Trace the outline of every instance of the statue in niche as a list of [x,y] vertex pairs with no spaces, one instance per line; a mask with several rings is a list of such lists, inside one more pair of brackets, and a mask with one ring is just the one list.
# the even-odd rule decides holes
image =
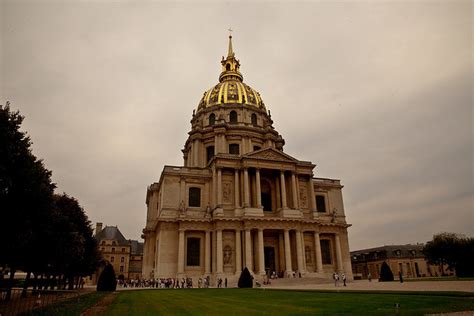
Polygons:
[[212,211],[209,203],[208,202],[206,209],[205,217],[208,218],[212,217]]
[[186,211],[184,203],[184,201],[183,199],[180,203],[179,207],[179,211],[180,215],[185,215]]
[[223,262],[225,265],[229,265],[231,264],[232,254],[232,248],[228,245],[224,247],[223,252]]
[[337,210],[338,209],[334,208],[331,214],[331,221],[333,224],[336,220],[337,214]]
[[312,263],[312,259],[311,248],[308,246],[306,246],[305,249],[305,255],[306,263],[310,264]]

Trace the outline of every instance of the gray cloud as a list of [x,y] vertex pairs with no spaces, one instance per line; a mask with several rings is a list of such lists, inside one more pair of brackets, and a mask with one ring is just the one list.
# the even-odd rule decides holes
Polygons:
[[260,92],[275,122],[275,127],[286,139],[285,151],[295,157],[317,163],[316,176],[340,178],[343,182],[347,220],[354,225],[349,231],[352,249],[392,243],[423,242],[437,232],[446,230],[472,234],[473,212],[472,45],[472,3],[468,1],[432,2],[331,2],[269,3],[229,2],[225,3],[97,2],[4,1],[1,5],[1,100],[8,100],[27,117],[23,126],[33,138],[35,154],[45,160],[59,189],[78,198],[92,220],[118,226],[128,238],[138,238],[145,221],[145,187],[157,180],[164,164],[182,165],[181,149],[190,128],[189,119],[203,92],[218,81],[220,57],[226,53],[228,26],[234,29],[234,48],[241,61],[244,80]]

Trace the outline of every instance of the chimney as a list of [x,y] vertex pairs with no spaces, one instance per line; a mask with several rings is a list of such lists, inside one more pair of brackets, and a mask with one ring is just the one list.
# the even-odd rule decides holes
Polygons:
[[98,222],[96,224],[96,228],[95,235],[97,236],[102,229],[103,224]]

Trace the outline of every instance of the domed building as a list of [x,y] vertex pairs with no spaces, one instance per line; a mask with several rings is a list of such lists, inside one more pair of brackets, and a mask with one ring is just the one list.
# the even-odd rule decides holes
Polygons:
[[232,46],[232,38],[230,35],[227,57],[221,59],[222,71],[219,77],[219,82],[204,93],[192,117],[191,123],[192,127],[183,150],[184,166],[165,166],[158,181],[148,187],[146,196],[147,214],[146,224],[142,236],[145,240],[143,270],[143,278],[193,277],[227,278],[231,283],[238,278],[243,268],[247,267],[257,278],[274,273],[284,276],[320,277],[331,278],[335,271],[346,274],[348,280],[352,279],[347,230],[350,225],[346,223],[340,181],[333,179],[315,178],[313,172],[315,165],[307,161],[301,161],[284,152],[284,139],[274,128],[271,116],[258,92],[243,82],[239,61],[235,56]]

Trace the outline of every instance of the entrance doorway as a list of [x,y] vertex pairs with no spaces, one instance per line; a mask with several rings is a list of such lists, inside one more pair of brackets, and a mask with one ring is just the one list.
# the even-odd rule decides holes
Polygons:
[[266,246],[264,248],[264,252],[265,270],[268,276],[269,275],[270,275],[272,271],[276,271],[275,260],[275,249],[274,247]]

